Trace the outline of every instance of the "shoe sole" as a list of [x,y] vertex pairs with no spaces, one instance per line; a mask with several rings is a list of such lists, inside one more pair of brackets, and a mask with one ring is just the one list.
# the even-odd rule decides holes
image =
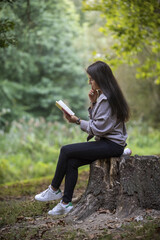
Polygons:
[[66,215],[64,213],[58,214],[54,214],[48,213],[48,215],[53,216],[59,216]]
[[54,199],[49,200],[39,199],[35,197],[35,200],[43,202],[47,202],[61,199],[62,197],[63,196],[59,197],[58,197]]
[[57,214],[59,213],[55,214],[52,214],[48,212],[48,215],[52,216],[56,216],[67,215],[71,210],[69,212],[65,213]]

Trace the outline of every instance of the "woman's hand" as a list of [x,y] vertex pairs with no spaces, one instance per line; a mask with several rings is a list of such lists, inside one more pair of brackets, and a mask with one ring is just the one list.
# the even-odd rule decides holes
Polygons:
[[79,118],[73,115],[69,115],[64,112],[64,118],[67,119],[68,122],[72,123],[76,123]]
[[92,89],[90,90],[88,95],[91,103],[95,103],[97,99],[98,95],[97,91],[95,91]]

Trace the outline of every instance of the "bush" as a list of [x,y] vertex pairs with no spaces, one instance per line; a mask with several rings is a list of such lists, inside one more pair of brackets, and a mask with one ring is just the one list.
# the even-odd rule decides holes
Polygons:
[[[66,123],[64,124],[56,122],[47,122],[42,118],[38,119],[30,119],[29,121],[25,121],[22,119],[18,122],[13,122],[10,129],[9,133],[0,132],[1,149],[0,152],[0,183],[15,181],[52,175],[53,176],[58,158],[59,153],[61,146],[71,143],[86,141],[87,133],[82,132],[79,126],[74,125]],[[127,126],[128,132],[128,145],[132,150],[133,154],[145,155],[160,154],[159,145],[160,139],[160,135],[159,131],[152,128],[140,122],[129,122],[129,125]]]
[[158,129],[155,129],[151,127],[147,124],[143,122],[143,123],[140,121],[132,121],[134,122],[130,122],[127,129],[128,129],[128,145],[132,150],[132,154],[135,155],[135,154],[140,155],[156,155],[160,154],[160,150],[159,146],[160,140],[160,133]]
[[9,132],[5,133],[1,131],[0,136],[1,145],[0,156],[0,164],[1,168],[0,173],[0,183],[4,183],[10,181],[15,181],[23,179],[27,179],[37,177],[52,175],[55,170],[56,164],[61,146],[70,143],[76,142],[85,141],[86,137],[86,134],[82,132],[78,126],[74,126],[74,127],[67,123],[65,124],[61,124],[57,122],[53,123],[51,122],[47,122],[42,118],[38,119],[31,119],[27,122],[22,119],[18,122],[13,121]]

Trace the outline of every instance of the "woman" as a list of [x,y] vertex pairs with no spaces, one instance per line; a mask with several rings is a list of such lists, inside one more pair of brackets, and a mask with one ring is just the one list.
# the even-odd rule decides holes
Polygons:
[[[129,118],[129,108],[126,101],[110,68],[107,64],[101,61],[97,61],[88,67],[87,72],[89,79],[89,84],[92,85],[88,95],[90,100],[90,105],[89,109],[90,120],[88,121],[80,119],[76,116],[71,116],[64,114],[65,118],[71,123],[79,124],[82,130],[88,133],[88,140],[94,137],[96,141],[86,142],[67,145],[62,147],[60,153],[55,175],[49,188],[34,197],[35,199],[41,201],[50,201],[60,199],[62,199],[59,204],[47,213],[51,215],[59,215],[68,213],[73,207],[71,203],[74,189],[78,178],[78,168],[83,165],[89,164],[98,159],[102,159],[112,157],[117,157],[121,156],[126,145],[127,134],[126,132],[125,123]],[[59,188],[64,177],[65,175],[65,187],[63,197],[61,191]]]

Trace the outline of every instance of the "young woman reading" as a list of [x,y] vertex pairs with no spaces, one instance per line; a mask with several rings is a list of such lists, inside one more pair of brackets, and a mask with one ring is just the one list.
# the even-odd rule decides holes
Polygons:
[[[86,69],[89,79],[89,84],[92,85],[88,95],[90,100],[89,114],[90,118],[89,121],[83,120],[75,116],[71,116],[64,114],[65,118],[71,123],[75,123],[80,125],[80,128],[88,134],[88,141],[95,136],[95,140],[85,142],[66,145],[62,147],[60,153],[55,174],[50,186],[46,190],[41,193],[36,195],[35,199],[39,201],[50,201],[63,198],[53,209],[47,213],[51,215],[56,215],[67,214],[73,208],[72,201],[73,192],[78,178],[78,168],[83,165],[90,164],[98,159],[103,159],[111,157],[118,157],[123,154],[126,143],[127,136],[125,123],[129,118],[129,107],[115,78],[109,66],[105,63],[101,61],[97,61],[91,65]],[[62,195],[60,188],[61,182],[65,176],[65,181],[64,194]],[[131,152],[128,148],[126,153],[130,154]]]

